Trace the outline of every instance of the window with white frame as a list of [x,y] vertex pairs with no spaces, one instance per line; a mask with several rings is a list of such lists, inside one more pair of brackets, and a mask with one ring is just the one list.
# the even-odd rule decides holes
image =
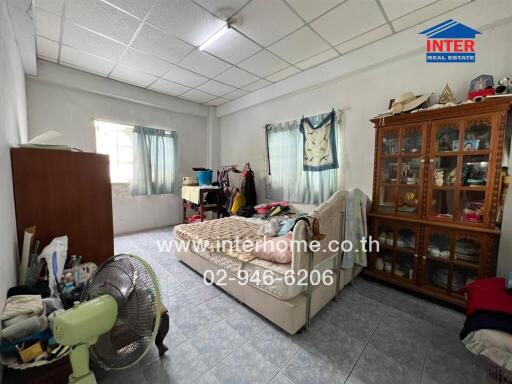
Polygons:
[[96,147],[97,153],[105,154],[109,155],[110,163],[110,177],[112,183],[124,183],[131,182],[133,178],[133,132],[134,126],[96,120],[94,121],[96,136]]

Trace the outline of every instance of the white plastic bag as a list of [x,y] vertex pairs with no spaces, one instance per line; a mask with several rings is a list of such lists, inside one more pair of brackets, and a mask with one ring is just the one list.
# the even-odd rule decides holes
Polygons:
[[67,258],[68,240],[68,236],[61,236],[53,239],[50,244],[45,247],[39,257],[39,260],[43,259],[46,261],[49,274],[49,285],[52,297],[56,295],[56,287],[63,273],[65,262]]

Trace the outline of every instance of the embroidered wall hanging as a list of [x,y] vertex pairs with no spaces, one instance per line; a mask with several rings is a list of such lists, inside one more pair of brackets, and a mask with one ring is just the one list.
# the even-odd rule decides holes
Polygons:
[[300,124],[300,131],[303,136],[303,169],[306,171],[321,171],[331,169],[338,168],[338,164],[336,142],[336,115],[334,109],[329,113],[316,125],[308,118],[302,117]]

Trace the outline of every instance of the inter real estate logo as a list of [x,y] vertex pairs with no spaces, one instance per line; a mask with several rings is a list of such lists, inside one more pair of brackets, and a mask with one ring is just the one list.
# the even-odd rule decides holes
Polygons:
[[419,33],[426,36],[426,62],[447,63],[475,63],[475,48],[476,42],[475,38],[477,34],[481,34],[480,32],[456,21],[452,19],[448,20]]

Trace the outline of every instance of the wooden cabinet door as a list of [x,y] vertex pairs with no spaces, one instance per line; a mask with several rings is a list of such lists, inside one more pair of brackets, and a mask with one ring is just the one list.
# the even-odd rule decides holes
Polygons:
[[460,119],[444,120],[432,122],[430,142],[427,183],[427,206],[425,207],[427,220],[454,222],[457,214],[457,182],[460,172],[460,150],[458,144],[462,135],[462,131]]
[[420,226],[406,222],[376,219],[374,227],[374,239],[377,239],[379,243],[379,248],[372,253],[372,259],[370,263],[370,269],[375,272],[405,283],[415,284],[417,276],[417,264],[420,235]]
[[380,214],[416,218],[420,218],[422,214],[421,203],[423,194],[424,178],[424,168],[426,152],[426,146],[427,128],[425,124],[416,124],[393,127],[385,127],[379,128],[378,141],[377,186],[377,200],[375,204],[375,211]]
[[376,213],[388,215],[395,215],[397,211],[397,197],[398,187],[399,165],[400,137],[400,127],[385,127],[378,130],[378,146],[377,170],[377,200],[374,205]]
[[491,199],[495,176],[495,160],[490,149],[497,135],[497,117],[493,114],[472,116],[462,119],[441,120],[433,122],[431,132],[427,184],[427,195],[426,220],[450,222],[473,226],[488,227],[490,222]]
[[424,182],[424,168],[426,152],[427,125],[423,124],[416,124],[414,125],[405,125],[400,128],[400,151],[398,159],[398,169],[399,173],[398,178],[397,209],[397,214],[400,216],[420,219],[422,215],[422,201]]
[[462,121],[463,127],[462,137],[460,175],[459,183],[460,187],[458,192],[459,210],[457,220],[462,224],[488,227],[491,223],[490,213],[492,202],[491,198],[495,182],[496,160],[496,154],[491,152],[491,148],[497,148],[497,144],[493,144],[498,132],[497,115],[479,115],[466,118]]
[[481,233],[426,225],[424,243],[421,253],[423,268],[420,284],[434,291],[463,300],[460,289],[478,278],[482,277],[480,265],[487,261],[487,241],[488,235]]

